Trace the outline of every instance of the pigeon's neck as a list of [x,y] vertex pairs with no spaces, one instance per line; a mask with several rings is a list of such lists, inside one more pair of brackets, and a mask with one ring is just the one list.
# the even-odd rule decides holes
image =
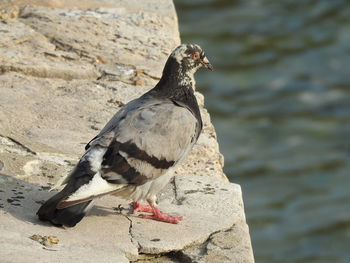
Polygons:
[[177,63],[169,63],[169,60],[168,60],[164,69],[162,77],[158,83],[153,89],[148,92],[146,96],[158,97],[170,99],[176,104],[183,106],[189,109],[194,115],[198,121],[200,131],[202,128],[202,121],[198,104],[197,100],[194,94],[195,86],[194,78],[194,74],[195,70],[191,71],[184,72],[181,66]]
[[181,95],[184,91],[182,90],[186,89],[186,94],[188,91],[193,94],[195,90],[195,83],[194,74],[197,69],[188,70],[184,70],[184,67],[171,57],[170,57],[167,62],[164,68],[162,76],[159,82],[155,88],[162,93],[172,96]]
[[179,80],[179,84],[182,86],[191,87],[195,92],[195,85],[194,72],[187,72],[182,75],[182,76]]
[[162,76],[161,80],[159,81],[159,85],[164,88],[169,90],[169,92],[173,91],[175,92],[179,89],[187,89],[192,90],[193,93],[195,90],[195,84],[194,73],[190,72],[182,72],[180,68],[177,73],[171,72],[168,76],[168,74]]

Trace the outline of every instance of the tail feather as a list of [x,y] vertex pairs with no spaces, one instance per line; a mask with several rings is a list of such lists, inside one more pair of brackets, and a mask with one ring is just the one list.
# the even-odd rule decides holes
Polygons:
[[60,201],[66,197],[62,195],[62,191],[45,202],[40,208],[37,213],[40,220],[45,221],[49,221],[53,224],[59,226],[65,226],[72,227],[82,220],[82,219],[87,213],[91,209],[93,200],[89,200],[85,202],[61,209],[58,209],[57,207]]
[[61,225],[72,227],[82,220],[82,219],[86,214],[92,207],[92,200],[87,200],[84,202],[78,203],[74,205],[60,209],[59,205],[62,201],[66,199],[73,193],[81,186],[89,182],[92,176],[89,175],[79,177],[75,178],[70,181],[69,182],[62,191],[58,193],[49,199],[41,206],[37,212],[39,219],[43,221],[50,221],[53,225],[63,226]]
[[74,226],[83,219],[83,218],[91,208],[92,206],[92,200],[82,203],[66,208],[57,210],[56,217],[52,220],[51,221],[52,223],[58,225],[56,224],[72,227]]
[[91,189],[89,188],[90,182],[92,185],[92,190],[94,190],[94,177],[97,184],[105,181],[97,176],[99,168],[103,159],[103,156],[106,150],[103,147],[97,146],[94,148],[90,148],[84,155],[70,174],[61,180],[60,180],[58,185],[65,185],[65,187],[58,193],[45,202],[40,208],[37,213],[40,220],[45,221],[49,221],[55,225],[62,225],[72,227],[82,220],[82,219],[92,207],[92,199],[108,193],[108,191],[94,195],[94,191],[89,192],[90,195],[81,197],[76,200],[69,200],[69,198],[83,188]]

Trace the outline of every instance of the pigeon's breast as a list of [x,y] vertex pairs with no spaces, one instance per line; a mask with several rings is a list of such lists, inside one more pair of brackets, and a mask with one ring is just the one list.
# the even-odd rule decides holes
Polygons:
[[[148,106],[140,109],[124,120],[123,125],[117,132],[117,141],[121,143],[131,143],[135,144],[137,148],[144,152],[149,156],[157,159],[176,163],[183,158],[183,155],[188,152],[188,148],[192,148],[194,141],[193,139],[196,135],[197,120],[188,109],[174,105],[174,104],[170,102],[168,103],[161,103]],[[134,157],[126,151],[130,158]]]

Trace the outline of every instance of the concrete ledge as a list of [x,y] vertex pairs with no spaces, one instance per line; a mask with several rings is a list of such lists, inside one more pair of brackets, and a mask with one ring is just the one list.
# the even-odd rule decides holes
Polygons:
[[215,131],[205,108],[203,95],[197,93],[204,122],[204,130],[188,161],[177,171],[177,176],[159,196],[159,205],[163,211],[173,214],[185,215],[186,219],[178,225],[173,225],[142,219],[128,213],[128,202],[112,197],[102,198],[88,216],[73,229],[56,228],[38,221],[35,215],[41,201],[53,195],[46,190],[61,177],[70,171],[83,152],[84,146],[104,125],[120,106],[154,86],[159,78],[165,61],[171,50],[180,43],[175,10],[172,1],[91,1],[85,0],[73,1],[5,0],[0,5],[0,29],[2,36],[0,40],[0,200],[0,256],[4,262],[42,262],[47,258],[54,262],[248,262],[254,262],[248,228],[246,224],[240,186],[229,183],[222,170],[223,158],[219,151]]

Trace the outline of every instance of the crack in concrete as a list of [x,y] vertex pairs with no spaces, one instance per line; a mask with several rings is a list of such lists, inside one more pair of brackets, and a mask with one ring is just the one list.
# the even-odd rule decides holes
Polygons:
[[150,74],[145,72],[146,71],[142,71],[142,74],[154,80],[158,80],[159,82],[160,78],[161,77],[154,76]]
[[[130,241],[135,247],[136,245],[137,251],[138,256],[139,254],[140,245],[139,242],[135,241],[134,236],[133,238],[132,230],[133,224],[132,219],[131,219],[126,215],[123,216],[129,221],[129,230],[128,230],[130,238]],[[131,262],[134,262],[138,260],[136,259],[135,261],[135,256],[131,254],[127,253],[124,252],[124,256]]]
[[[22,143],[8,136],[6,136],[0,135],[0,145],[4,145],[10,148],[14,148],[17,147],[19,151],[20,150],[29,154],[33,155],[37,155],[37,153],[26,146]],[[10,141],[10,143],[6,142],[6,140]]]
[[177,205],[182,205],[182,204],[185,199],[185,197],[180,198],[179,195],[178,197],[176,182],[175,177],[175,175],[172,179],[171,183],[173,187],[172,188],[172,189],[174,193],[174,197]]
[[65,43],[53,37],[49,39],[50,43],[51,43],[55,46],[57,50],[59,50],[67,52],[71,52],[76,53],[79,57],[83,58],[96,59],[90,55],[89,54],[89,53],[83,50],[81,50],[72,46],[72,45]]
[[[191,246],[184,249],[181,252],[189,258],[192,260],[187,262],[189,263],[195,263],[199,260],[201,260],[204,256],[208,255],[208,246],[214,236],[219,233],[226,232],[232,229],[236,224],[235,222],[233,225],[225,229],[222,229],[214,232],[210,234],[206,240],[203,243],[196,245]],[[199,253],[196,253],[195,258],[192,257],[186,253],[186,249],[190,249],[192,248],[197,248],[199,251]],[[180,262],[182,263],[182,261],[178,261]],[[219,247],[222,249],[224,248]]]
[[25,5],[25,7],[21,9],[18,15],[18,18],[24,19],[31,18],[38,18],[39,20],[43,20],[47,22],[54,22],[49,18],[47,17],[37,13],[32,12],[29,10],[28,12],[29,7],[28,9]]
[[[129,85],[133,85],[135,81],[136,80],[128,80],[130,81],[125,80],[116,74],[110,73],[103,70],[99,73],[101,74],[96,78],[96,82],[97,82],[102,86],[104,86],[97,81],[119,81],[125,84]],[[108,86],[107,88],[109,88]]]
[[139,242],[138,241],[134,239],[132,232],[133,222],[131,218],[128,217],[130,216],[124,215],[126,219],[130,222],[129,227],[129,234],[132,245],[133,243],[137,248],[139,252],[141,247],[141,246]]

